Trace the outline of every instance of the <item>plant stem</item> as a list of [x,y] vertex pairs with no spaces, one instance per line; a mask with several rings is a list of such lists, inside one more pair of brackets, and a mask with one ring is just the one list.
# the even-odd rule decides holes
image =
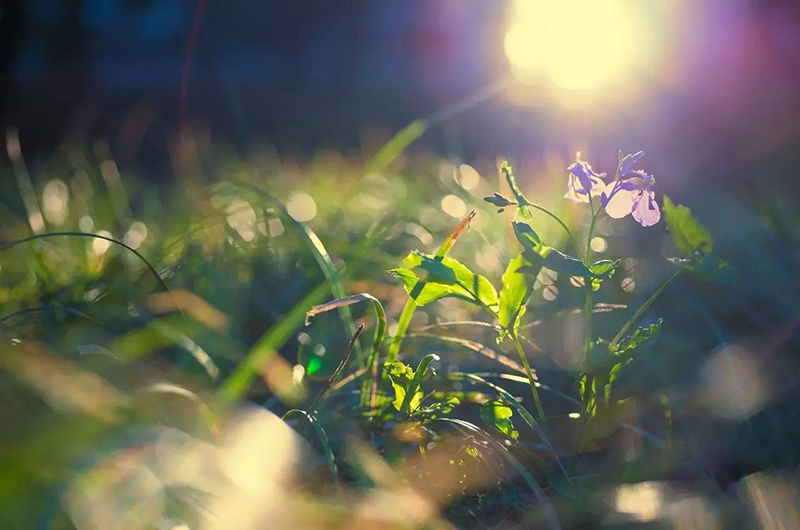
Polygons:
[[622,338],[627,331],[672,282],[679,276],[683,269],[679,269],[656,290],[651,296],[631,317],[623,326],[615,336],[609,345],[609,349],[614,348]]
[[385,363],[393,362],[396,358],[399,352],[402,341],[405,336],[417,305],[414,299],[409,297],[398,320],[397,327],[395,332],[390,342]]
[[[585,337],[585,354],[587,361],[589,357],[592,344],[592,313],[593,295],[592,284],[593,282],[591,277],[584,278],[586,291],[585,300],[585,327],[584,331]],[[595,211],[591,196],[589,196],[589,206],[591,214],[591,221],[587,237],[584,263],[588,269],[591,265],[591,242],[597,219],[602,208]]]
[[547,422],[536,386],[536,382],[534,378],[526,355],[519,339],[513,330],[508,330],[508,333],[514,343],[516,349],[522,363],[531,388],[534,401],[536,407],[540,422],[545,430],[547,427]]
[[559,218],[556,214],[545,208],[536,204],[528,202],[527,206],[529,206],[544,213],[552,218],[562,227],[569,237],[572,243],[575,247],[579,255],[579,259],[583,259],[583,256],[580,244],[569,227],[565,224],[563,220]]

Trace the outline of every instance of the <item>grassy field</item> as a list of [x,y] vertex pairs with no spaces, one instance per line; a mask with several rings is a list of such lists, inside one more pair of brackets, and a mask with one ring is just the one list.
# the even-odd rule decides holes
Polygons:
[[[26,160],[13,136],[0,171],[0,397],[3,401],[0,440],[0,528],[592,528],[597,527],[800,528],[797,480],[799,417],[796,383],[796,236],[773,225],[765,209],[725,196],[712,199],[689,191],[669,199],[652,186],[662,219],[650,227],[634,214],[614,220],[599,185],[569,160],[518,173],[495,159],[467,165],[406,148],[426,126],[416,121],[367,163],[328,151],[300,164],[283,160],[268,150],[246,159],[190,135],[174,156],[174,170],[163,176],[119,169],[106,144],[64,146],[43,160]],[[605,184],[633,182],[633,159],[620,158],[618,167],[602,168]],[[575,202],[563,198],[568,185],[577,193]]]

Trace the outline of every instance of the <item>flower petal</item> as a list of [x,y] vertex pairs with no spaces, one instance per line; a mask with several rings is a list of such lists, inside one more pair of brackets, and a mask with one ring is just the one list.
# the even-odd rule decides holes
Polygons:
[[583,189],[578,180],[578,179],[574,174],[570,174],[568,182],[567,190],[564,196],[564,198],[571,200],[575,202],[581,202],[585,203],[589,201],[588,195],[584,192],[578,190]]
[[623,218],[632,212],[634,205],[634,200],[640,192],[622,188],[618,185],[611,184],[607,187],[605,193],[607,197],[607,201],[605,205],[606,213],[611,217],[617,219]]
[[659,222],[661,216],[659,207],[655,200],[654,192],[650,191],[646,191],[636,198],[632,214],[635,220],[645,227],[653,226]]
[[604,181],[599,177],[603,177],[607,174],[604,173],[599,175],[591,177],[592,187],[591,185],[590,193],[592,197],[598,196],[602,195],[606,185]]

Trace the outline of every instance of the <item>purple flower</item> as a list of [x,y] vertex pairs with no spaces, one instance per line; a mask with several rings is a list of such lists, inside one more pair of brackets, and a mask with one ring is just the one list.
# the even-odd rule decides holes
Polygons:
[[567,191],[564,197],[575,202],[589,202],[589,197],[599,196],[605,187],[605,183],[601,179],[607,175],[595,173],[587,162],[579,160],[568,167],[569,175]]
[[612,218],[620,219],[630,214],[644,227],[652,226],[658,223],[661,216],[659,207],[655,200],[655,195],[652,189],[655,182],[654,177],[640,170],[634,170],[629,172],[629,178],[610,183],[602,194],[601,200],[607,214]]
[[622,151],[618,151],[619,165],[619,173],[620,177],[627,177],[635,171],[633,167],[644,155],[644,151],[640,151],[632,154],[628,154],[623,156]]

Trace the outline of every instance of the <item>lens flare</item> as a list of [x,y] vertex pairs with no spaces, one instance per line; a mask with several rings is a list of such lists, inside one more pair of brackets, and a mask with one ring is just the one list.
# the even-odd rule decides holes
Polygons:
[[612,80],[619,80],[641,57],[641,51],[646,48],[643,41],[646,33],[634,7],[619,0],[570,0],[563,2],[554,2],[539,0],[516,0],[513,5],[512,23],[505,37],[505,52],[518,77],[526,80],[534,78],[543,73],[556,85],[564,89],[577,90],[586,90],[609,84]]

